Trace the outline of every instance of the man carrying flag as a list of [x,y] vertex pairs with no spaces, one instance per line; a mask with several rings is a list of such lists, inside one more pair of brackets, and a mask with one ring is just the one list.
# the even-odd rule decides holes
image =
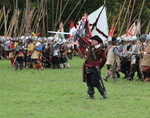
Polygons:
[[91,43],[87,38],[83,37],[80,37],[84,42],[85,43],[89,46],[89,50],[87,56],[87,57],[83,66],[83,82],[86,82],[87,84],[88,90],[87,92],[89,96],[89,99],[94,99],[94,95],[95,91],[94,92],[94,87],[96,87],[99,92],[103,97],[105,100],[107,97],[105,91],[106,93],[106,91],[100,75],[100,70],[104,65],[107,59],[106,60],[106,55],[104,50],[103,49],[103,42],[101,38],[99,36],[95,35],[96,36],[91,37]]

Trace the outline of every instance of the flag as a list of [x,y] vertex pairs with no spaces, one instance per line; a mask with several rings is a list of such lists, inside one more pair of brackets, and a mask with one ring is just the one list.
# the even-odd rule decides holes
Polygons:
[[40,37],[38,36],[42,33],[36,33],[36,35],[35,33],[36,37]]
[[136,35],[139,34],[140,34],[141,25],[140,21],[136,22],[138,23],[134,22],[127,31],[127,33],[120,37],[129,37],[127,38],[131,39],[131,37]]
[[86,22],[85,26],[84,30],[85,28],[84,32],[84,36],[87,38],[93,37],[92,36],[92,34],[89,22],[88,16],[86,16]]
[[136,27],[136,34],[141,34],[141,23],[142,22],[138,21]]
[[36,35],[33,31],[31,34],[35,37],[36,37]]
[[[57,32],[64,32],[64,27],[62,26],[64,26],[62,22],[61,21],[59,28]],[[60,34],[58,33],[53,37],[57,38],[61,38],[59,37],[64,38],[65,38],[64,34]]]
[[79,40],[79,36],[90,37],[91,37],[91,30],[89,24],[89,22],[87,14],[84,14],[81,19],[80,22],[79,20],[76,26],[76,34],[74,38],[74,42],[75,41]]
[[111,27],[109,32],[109,36],[113,37],[114,35],[115,27],[115,23],[113,23]]
[[76,32],[76,27],[75,29],[74,21],[71,20],[69,28],[69,33],[71,34],[67,36],[67,38],[72,39],[73,39],[74,36]]

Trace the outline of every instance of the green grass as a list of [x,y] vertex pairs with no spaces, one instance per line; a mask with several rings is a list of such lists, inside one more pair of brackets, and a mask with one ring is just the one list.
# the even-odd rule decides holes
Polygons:
[[[109,82],[104,82],[106,89],[107,89],[108,99],[103,99],[95,88],[95,100],[85,99],[88,96],[86,92],[87,90],[86,84],[82,84],[82,64],[84,61],[84,59],[80,59],[76,57],[69,61],[71,68],[67,69],[44,69],[42,72],[41,70],[25,69],[21,71],[14,71],[14,68],[9,66],[10,65],[9,61],[5,60],[0,60],[0,118],[150,118],[149,112],[150,110],[150,83],[146,82],[134,81],[130,81],[119,79],[114,83],[110,77]],[[101,71],[103,76],[105,73],[106,69],[105,68]]]

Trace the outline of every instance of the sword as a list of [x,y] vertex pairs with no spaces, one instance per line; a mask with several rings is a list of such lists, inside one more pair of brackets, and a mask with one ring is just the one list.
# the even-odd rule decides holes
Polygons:
[[98,73],[100,80],[100,84],[101,82],[102,87],[106,93],[106,89],[104,85],[103,81],[101,77],[100,73],[99,69],[100,71],[99,67],[96,67],[96,69]]

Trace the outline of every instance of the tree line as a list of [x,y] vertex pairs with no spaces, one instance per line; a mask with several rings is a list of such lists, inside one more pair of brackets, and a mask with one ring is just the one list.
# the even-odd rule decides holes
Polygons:
[[[70,22],[72,20],[76,23],[82,16],[85,12],[89,14],[91,13],[103,5],[106,4],[107,13],[109,29],[111,27],[112,23],[117,22],[116,28],[116,32],[119,31],[122,26],[122,22],[124,25],[122,29],[124,31],[127,27],[131,25],[133,21],[137,19],[141,21],[142,27],[142,33],[145,33],[147,29],[149,30],[148,23],[149,25],[150,17],[150,1],[148,0],[106,0],[102,1],[98,0],[4,0],[0,2],[0,35],[6,34],[13,35],[10,33],[14,30],[17,32],[21,32],[18,34],[22,35],[21,28],[25,30],[22,31],[27,32],[31,30],[35,32],[42,32],[41,36],[42,35],[48,35],[46,30],[57,30],[61,21],[62,23],[63,21],[64,25],[65,31],[68,31]],[[2,17],[4,8],[5,6],[5,19]],[[14,24],[18,23],[20,28],[20,29]],[[4,22],[7,17],[8,22]],[[14,18],[14,21],[10,21]],[[7,16],[6,18],[7,14],[9,14],[8,17]],[[15,18],[17,16],[18,14],[18,18]],[[7,29],[7,32],[4,31]],[[13,11],[18,10],[15,12]],[[11,23],[11,28],[10,26]]]

